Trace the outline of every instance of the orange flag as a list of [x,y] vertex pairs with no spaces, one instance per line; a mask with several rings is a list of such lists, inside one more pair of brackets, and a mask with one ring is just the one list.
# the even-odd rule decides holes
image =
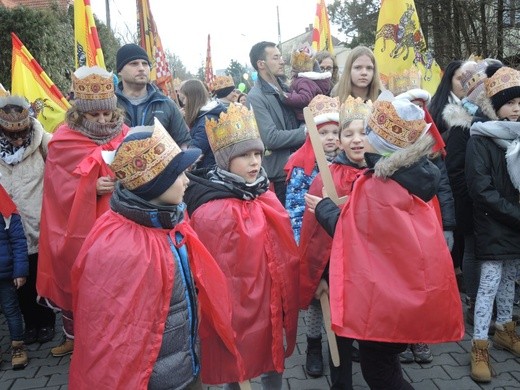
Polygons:
[[83,66],[94,66],[96,65],[105,69],[105,65],[104,58],[99,39],[90,3],[90,0],[74,0],[74,24],[75,46],[75,64],[76,68]]
[[[391,85],[402,85],[403,89],[407,83],[413,87],[425,89],[431,94],[435,93],[441,78],[441,70],[434,58],[432,50],[428,49],[420,25],[414,2],[413,0],[383,0],[380,8],[376,33],[374,51],[381,79],[386,88],[393,89]],[[414,85],[409,76],[419,73],[419,85]]]
[[205,82],[208,88],[212,87],[214,77],[212,63],[211,55],[210,38],[210,34],[208,34],[207,46],[207,50],[205,68]]
[[334,51],[331,34],[329,19],[325,2],[324,0],[318,0],[317,3],[315,21],[314,21],[312,37],[312,48],[316,51],[328,50],[333,55]]
[[137,0],[138,28],[138,34],[141,47],[147,52],[148,56],[154,64],[151,70],[150,78],[165,94],[169,95],[172,84],[172,77],[166,57],[162,45],[155,22],[151,13],[149,2],[148,0]]
[[34,116],[40,121],[47,132],[53,132],[65,119],[65,114],[70,105],[63,95],[23,44],[16,35],[15,33],[11,33],[13,46],[12,59],[12,77],[11,94],[23,96],[30,102]]

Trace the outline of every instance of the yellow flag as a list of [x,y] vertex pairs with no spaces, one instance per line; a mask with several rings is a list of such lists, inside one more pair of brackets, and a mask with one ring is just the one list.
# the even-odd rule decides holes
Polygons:
[[65,114],[70,105],[63,95],[23,44],[15,34],[11,32],[13,48],[12,57],[12,77],[11,94],[14,95],[24,96],[30,102],[33,114],[42,124],[46,131],[53,132],[65,119]]
[[376,33],[374,52],[382,82],[387,88],[390,81],[401,78],[401,83],[405,83],[404,79],[407,75],[419,72],[421,83],[419,87],[428,91],[432,94],[436,91],[442,75],[441,70],[434,58],[432,50],[428,50],[420,25],[414,2],[413,0],[383,0],[380,8]]
[[334,54],[329,20],[326,5],[324,0],[317,0],[317,4],[316,13],[315,19],[313,27],[312,40],[312,47],[315,51],[319,51],[326,50],[333,54]]
[[90,3],[90,0],[74,0],[74,24],[75,46],[75,64],[76,68],[83,66],[94,66],[96,65],[105,69],[105,65],[104,58],[99,39]]

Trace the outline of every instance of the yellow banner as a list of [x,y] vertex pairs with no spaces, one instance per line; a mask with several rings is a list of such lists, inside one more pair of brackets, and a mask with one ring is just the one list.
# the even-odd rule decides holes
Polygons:
[[328,50],[333,55],[334,51],[332,40],[329,20],[326,5],[324,0],[317,0],[317,4],[316,13],[315,19],[313,27],[312,40],[312,48],[316,51]]
[[414,2],[413,0],[383,0],[379,14],[375,40],[374,52],[382,81],[387,89],[390,83],[404,84],[411,73],[420,73],[419,79],[420,85],[415,86],[426,90],[433,94],[436,90],[442,75],[441,70],[434,58],[433,51],[428,49],[420,25]]
[[74,0],[74,24],[75,46],[75,64],[76,68],[83,66],[99,66],[105,69],[105,65],[104,58],[99,39],[90,3],[90,0]]

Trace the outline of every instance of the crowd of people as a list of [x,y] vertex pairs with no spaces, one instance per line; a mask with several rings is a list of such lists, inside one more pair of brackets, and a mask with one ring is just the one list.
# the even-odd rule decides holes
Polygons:
[[[202,389],[203,384],[221,385],[226,389],[247,389],[249,380],[260,376],[262,389],[281,389],[285,360],[295,349],[299,310],[305,310],[307,344],[305,370],[312,377],[323,376],[325,359],[331,370],[331,389],[352,389],[352,361],[359,361],[363,377],[371,389],[412,389],[402,373],[401,363],[429,363],[434,359],[428,344],[459,341],[465,336],[461,292],[467,295],[466,321],[474,326],[469,376],[480,384],[492,381],[489,344],[520,357],[520,341],[512,309],[520,262],[520,72],[493,59],[454,61],[447,66],[435,95],[419,88],[421,75],[410,72],[408,81],[388,90],[381,84],[373,51],[359,45],[348,54],[341,75],[334,56],[302,44],[291,53],[289,82],[284,59],[275,43],[263,41],[252,46],[249,60],[259,76],[248,94],[241,94],[230,76],[217,76],[211,86],[193,78],[182,82],[178,91],[179,105],[150,82],[150,59],[140,46],[128,43],[119,49],[116,60],[119,82],[115,85],[113,74],[98,67],[80,67],[71,75],[74,99],[63,124],[52,135],[32,116],[24,96],[0,95],[0,304],[10,332],[13,369],[23,369],[30,363],[25,344],[50,342],[55,337],[56,313],[61,312],[64,339],[50,351],[56,357],[71,355],[69,382],[70,389]],[[328,359],[322,355],[322,327],[332,328]],[[331,323],[324,322],[324,312],[330,313]]]

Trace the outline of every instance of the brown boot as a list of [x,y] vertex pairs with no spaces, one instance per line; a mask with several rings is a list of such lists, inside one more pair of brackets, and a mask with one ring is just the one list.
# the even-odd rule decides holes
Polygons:
[[13,370],[23,369],[27,366],[28,362],[28,357],[24,345],[23,341],[12,341],[12,347],[11,351],[12,357],[12,366]]
[[473,340],[472,344],[471,359],[471,371],[470,375],[472,379],[476,382],[482,382],[486,383],[491,381],[492,374],[491,373],[491,368],[489,360],[489,344],[488,340]]
[[65,338],[65,340],[59,345],[51,349],[51,354],[55,357],[59,357],[64,356],[73,352],[74,346],[74,341],[73,339]]
[[520,336],[516,332],[516,323],[512,321],[502,325],[497,323],[496,324],[496,331],[493,337],[493,343],[496,348],[501,349],[505,349],[509,351],[516,356],[520,358]]

